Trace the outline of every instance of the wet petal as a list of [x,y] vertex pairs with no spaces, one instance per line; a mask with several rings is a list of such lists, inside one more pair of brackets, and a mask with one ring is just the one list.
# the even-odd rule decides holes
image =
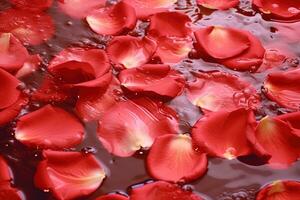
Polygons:
[[44,190],[49,190],[56,198],[60,200],[67,199],[72,199],[88,195],[95,191],[101,184],[106,175],[101,164],[94,155],[90,154],[84,155],[79,152],[51,151],[49,150],[44,152],[45,159],[38,164],[36,173],[34,179],[35,184],[39,189]]
[[22,143],[28,146],[33,147],[46,148],[57,149],[68,148],[73,147],[81,142],[83,138],[84,130],[83,126],[74,116],[60,108],[48,105],[40,109],[25,115],[21,117],[17,123],[17,126],[15,132],[15,138]]
[[300,87],[298,83],[299,83],[300,79],[300,70],[291,70],[293,71],[281,72],[276,72],[269,74],[264,84],[264,87],[266,91],[266,96],[270,99],[276,102],[281,106],[295,110],[299,110],[300,108]]
[[103,115],[99,122],[98,133],[98,137],[106,149],[111,153],[118,156],[125,157],[131,156],[138,150],[142,148],[149,148],[152,144],[157,136],[175,133],[177,132],[178,124],[175,112],[170,108],[160,103],[144,98],[133,100],[128,100],[123,102],[119,102],[115,105]]
[[117,35],[127,31],[131,30],[135,27],[136,21],[136,16],[134,8],[130,6],[130,4],[125,3],[121,1],[121,2],[113,6],[107,8],[103,8],[96,11],[89,15],[88,15],[86,19],[91,29],[95,32],[99,34],[108,35]]
[[255,120],[252,112],[244,109],[240,109],[230,112],[222,111],[211,113],[207,116],[200,119],[194,126],[192,132],[192,136],[196,144],[206,150],[210,155],[228,159],[230,160],[236,158],[236,157],[250,154],[252,152],[252,148],[250,143],[248,140],[248,134],[253,134],[254,128],[254,124]]
[[183,190],[182,188],[175,184],[171,184],[171,183],[160,181],[156,181],[158,182],[149,183],[145,185],[139,187],[135,187],[132,191],[130,195],[130,199],[133,200],[139,200],[143,199],[152,200],[164,200],[168,199],[181,200],[203,200],[205,199],[196,194],[191,191]]
[[48,8],[52,5],[53,1],[54,0],[9,0],[13,5],[19,9],[29,10],[34,11],[40,11],[44,10]]
[[40,66],[42,60],[40,56],[38,55],[31,55],[24,63],[22,67],[16,72],[15,76],[20,79],[21,78],[25,77],[37,71]]
[[129,198],[123,195],[115,194],[107,194],[109,195],[105,195],[97,198],[96,200],[128,200]]
[[[163,136],[157,137],[150,150],[147,159],[147,168],[151,176],[157,179],[162,180],[175,182],[190,181],[197,179],[204,175],[207,169],[207,159],[205,154],[196,150],[194,145],[190,136],[181,134],[181,135],[168,134]],[[171,169],[170,166],[174,166]]]
[[197,3],[202,6],[210,9],[227,10],[227,9],[235,7],[240,3],[239,0],[197,0]]
[[255,89],[248,83],[241,80],[236,76],[232,75],[228,73],[218,72],[209,72],[205,73],[200,73],[196,74],[196,81],[189,83],[187,89],[187,94],[190,101],[195,105],[199,106],[204,112],[211,111],[215,112],[218,111],[230,111],[234,110],[238,108],[247,108],[256,109],[260,104],[260,98]]
[[66,14],[74,18],[82,19],[84,18],[94,11],[105,6],[106,0],[58,0],[58,4],[61,10]]
[[0,32],[9,32],[11,33],[24,43],[28,43],[32,45],[36,45],[40,44],[49,39],[54,35],[55,30],[52,18],[45,13],[39,13],[31,12],[24,10],[9,9],[5,11],[0,14]]
[[107,48],[108,55],[110,59],[114,62],[115,65],[120,65],[122,66],[117,66],[115,67],[126,68],[133,68],[141,66],[149,61],[151,57],[155,52],[157,47],[156,42],[147,38],[148,37],[142,38],[138,38],[130,36],[118,36],[113,39],[109,44]]
[[156,64],[157,65],[151,64],[146,64],[146,65],[136,68],[123,70],[119,75],[119,79],[122,86],[128,89],[133,92],[148,92],[153,93],[157,95],[165,96],[173,98],[181,93],[185,85],[185,80],[183,76],[176,71],[171,69],[168,65]]
[[256,197],[256,200],[296,200],[299,198],[300,194],[300,182],[290,180],[278,180],[280,181],[275,181],[270,184],[267,185],[260,190]]

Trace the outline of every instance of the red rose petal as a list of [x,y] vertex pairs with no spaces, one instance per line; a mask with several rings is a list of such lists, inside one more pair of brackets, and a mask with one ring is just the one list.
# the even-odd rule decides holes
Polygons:
[[[175,182],[188,181],[192,181],[204,175],[207,169],[207,163],[208,165],[206,154],[195,150],[191,137],[187,135],[179,135],[170,134],[157,137],[150,150],[147,159],[147,168],[151,176],[157,179],[162,180]],[[174,166],[171,169],[170,166]]]
[[270,15],[271,15],[276,18],[283,19],[300,19],[300,3],[299,1],[291,0],[253,0],[253,4],[262,12],[265,14]]
[[119,82],[116,78],[112,78],[111,82],[110,83],[107,87],[96,93],[97,95],[92,91],[90,92],[92,93],[86,92],[85,94],[81,94],[76,104],[76,111],[79,117],[85,121],[88,121],[99,120],[104,113],[108,110],[115,104],[117,103],[119,94],[115,94],[121,91]]
[[137,14],[137,17],[140,18],[145,19],[151,15],[161,12],[166,11],[173,7],[177,1],[178,0],[122,0],[126,3],[134,7]]
[[7,71],[13,72],[21,68],[25,61],[28,59],[29,55],[26,48],[22,45],[18,39],[14,37],[11,33],[0,33],[0,68],[2,68],[6,70]]
[[22,193],[18,190],[9,186],[0,186],[0,199],[11,200],[25,200],[25,198]]
[[46,40],[50,39],[54,34],[54,25],[51,17],[44,13],[39,13],[31,12],[24,10],[20,10],[10,9],[5,11],[0,14],[0,32],[9,32],[16,36],[21,42],[28,43],[32,45],[37,45],[42,43]]
[[259,146],[268,154],[271,156],[270,160],[268,161],[272,166],[281,168],[289,165],[296,161],[300,156],[300,134],[297,134],[297,131],[292,128],[288,123],[277,118],[265,117],[260,122],[256,129],[255,136],[254,145]]
[[299,129],[300,131],[300,112],[292,112],[294,113],[289,113],[282,115],[277,116],[276,118],[283,121],[287,122],[291,127],[295,129]]
[[208,9],[213,9],[226,10],[230,8],[236,7],[240,2],[239,0],[197,0],[197,3],[202,6],[205,7],[210,8]]
[[258,67],[262,64],[265,51],[260,42],[257,38],[247,31],[230,28],[216,26],[214,27],[209,27],[199,30],[194,33],[196,38],[197,42],[195,46],[200,53],[203,58],[217,62],[226,66],[231,69],[242,71],[250,70],[252,71],[256,71]]
[[107,194],[109,195],[105,195],[97,198],[96,200],[128,200],[129,198],[123,195],[115,194]]
[[300,79],[300,70],[291,70],[293,71],[281,72],[276,72],[269,74],[264,84],[264,87],[266,91],[266,96],[270,99],[276,102],[281,106],[295,110],[299,110],[300,108],[300,87],[298,83],[299,83]]
[[255,120],[252,112],[244,109],[240,109],[230,112],[222,111],[211,113],[207,116],[199,120],[194,126],[192,132],[192,136],[196,144],[206,150],[210,155],[228,159],[233,159],[239,156],[247,155],[251,153],[252,149],[250,143],[248,140],[248,134],[253,134],[253,127]]
[[183,76],[176,71],[171,69],[169,65],[155,64],[157,65],[151,64],[147,64],[137,68],[123,70],[119,75],[119,79],[122,86],[134,92],[151,92],[158,95],[165,96],[173,98],[181,93],[185,85],[185,80]]
[[92,30],[99,34],[108,35],[117,35],[127,31],[132,30],[135,26],[137,20],[134,8],[130,6],[130,4],[125,3],[121,1],[121,2],[113,6],[106,8],[100,9],[87,16],[86,19],[89,25]]
[[168,183],[168,182],[159,181],[157,182],[149,183],[143,186],[134,188],[131,193],[130,198],[132,200],[140,200],[144,199],[151,200],[165,200],[169,199],[178,200],[204,200],[203,198],[196,194],[190,191],[184,190],[177,185],[175,184]]
[[75,152],[53,151],[47,150],[49,151],[44,151],[44,155],[45,159],[38,164],[36,173],[34,178],[35,186],[43,190],[50,190],[55,197],[60,200],[68,199],[72,199],[88,195],[96,190],[101,184],[106,175],[102,167],[101,163],[97,160],[95,156],[90,154],[84,155],[79,152]]
[[134,100],[130,100],[123,102],[119,102],[115,105],[103,115],[99,122],[98,133],[99,139],[107,150],[111,153],[118,156],[125,157],[131,156],[138,150],[142,148],[149,148],[152,144],[157,136],[175,133],[177,132],[178,124],[175,112],[170,108],[164,105],[146,98],[142,98]]
[[298,200],[300,195],[300,182],[294,181],[284,180],[286,181],[280,180],[279,181],[275,181],[270,184],[269,184],[260,190],[256,197],[256,200]]
[[54,0],[10,0],[10,1],[13,5],[19,9],[22,9],[34,11],[40,11],[44,10],[48,8],[52,5],[53,1]]
[[80,19],[84,18],[94,11],[105,6],[106,0],[58,0],[58,4],[61,10],[66,14],[74,18],[78,18]]
[[33,112],[32,112],[21,117],[17,123],[17,126],[15,132],[15,138],[24,144],[31,147],[48,148],[55,149],[68,148],[73,147],[81,142],[83,138],[84,130],[83,126],[74,116],[60,108],[48,105],[38,110]]
[[24,63],[22,67],[16,72],[15,76],[18,78],[22,78],[28,76],[28,75],[33,73],[38,70],[38,69],[40,65],[42,60],[40,56],[38,55],[31,55]]
[[[149,61],[152,55],[155,53],[157,46],[156,42],[147,38],[148,37],[142,38],[138,38],[130,36],[118,36],[113,39],[110,43],[107,48],[108,55],[111,60],[117,65],[122,65],[119,67],[124,68],[133,68],[141,66]],[[120,66],[115,66],[118,67]]]
[[204,112],[211,111],[215,112],[218,111],[230,111],[234,110],[238,108],[248,108],[255,109],[259,106],[260,102],[260,98],[255,89],[248,83],[241,80],[236,76],[227,73],[219,72],[208,72],[206,73],[200,73],[196,74],[196,81],[188,84],[187,95],[190,101],[195,105],[199,106]]
[[10,182],[12,178],[12,174],[10,169],[5,159],[1,156],[0,157],[0,184],[4,182]]

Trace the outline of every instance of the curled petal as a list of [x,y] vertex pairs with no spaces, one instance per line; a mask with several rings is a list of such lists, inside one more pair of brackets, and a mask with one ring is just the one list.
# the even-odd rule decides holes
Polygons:
[[222,111],[211,113],[207,116],[199,120],[194,126],[192,132],[192,137],[197,145],[198,145],[207,151],[210,155],[228,159],[230,160],[240,156],[248,155],[252,153],[252,148],[250,143],[248,140],[248,135],[253,134],[254,128],[254,124],[255,120],[252,112],[244,109],[240,109],[230,112]]
[[38,55],[31,55],[24,63],[22,67],[16,72],[15,76],[20,79],[21,78],[28,76],[28,75],[33,73],[38,70],[39,67],[41,63],[41,57]]
[[255,136],[254,145],[258,146],[264,150],[268,154],[271,156],[270,160],[268,161],[272,166],[281,168],[290,165],[298,159],[300,155],[300,134],[297,134],[297,131],[286,122],[276,118],[264,117],[260,122],[255,131]]
[[299,110],[300,108],[300,87],[298,83],[299,83],[300,79],[300,70],[291,70],[293,71],[283,72],[276,72],[269,74],[264,84],[265,91],[267,97],[272,100],[276,102],[281,106],[295,110]]
[[94,155],[90,154],[84,155],[82,153],[78,152],[52,151],[48,150],[43,152],[45,159],[38,164],[35,176],[34,178],[35,186],[43,190],[50,190],[55,197],[60,200],[69,199],[73,199],[87,195],[88,195],[95,191],[101,184],[106,175],[101,164]]
[[125,157],[131,156],[138,150],[142,148],[149,148],[157,137],[161,135],[176,133],[178,129],[178,124],[175,112],[170,108],[164,105],[146,98],[139,98],[141,99],[130,100],[123,102],[119,102],[116,104],[101,117],[98,128],[98,135],[99,139],[107,150],[111,153],[118,156]]
[[[147,168],[152,176],[157,179],[162,180],[175,182],[182,181],[191,181],[196,179],[204,175],[207,169],[207,158],[205,154],[196,150],[194,146],[191,138],[187,135],[179,135],[170,134],[157,137],[150,150],[147,159]],[[171,169],[170,166],[174,166]]]
[[48,105],[38,110],[33,112],[32,112],[21,117],[17,123],[17,126],[15,132],[15,138],[24,144],[31,147],[47,148],[56,149],[68,148],[73,147],[81,142],[83,138],[84,130],[83,125],[72,115],[60,108]]
[[130,4],[125,3],[121,1],[121,2],[111,7],[105,8],[100,9],[87,16],[86,19],[91,29],[95,32],[99,34],[108,35],[117,35],[127,31],[131,30],[135,27],[136,21],[136,16],[134,8],[130,6]]
[[175,70],[171,70],[170,66],[157,64],[157,65],[150,64],[146,64],[138,68],[123,70],[119,75],[119,79],[122,86],[134,92],[151,92],[158,95],[165,96],[173,98],[181,93],[185,85],[185,81],[184,77]]
[[171,184],[171,183],[160,181],[156,181],[158,182],[149,183],[145,185],[139,187],[135,187],[132,191],[130,195],[130,199],[133,200],[139,200],[143,199],[152,200],[164,200],[168,199],[181,200],[203,200],[205,199],[196,194],[191,191],[183,190],[182,188],[175,184]]
[[202,6],[207,8],[211,9],[226,10],[237,6],[240,2],[239,0],[197,0],[197,3]]
[[277,116],[276,119],[278,119],[288,123],[293,129],[299,129],[300,131],[300,112],[291,112],[293,113],[289,113]]
[[151,15],[161,12],[166,11],[170,9],[174,6],[177,1],[178,0],[125,0],[123,1],[134,7],[138,18],[145,19]]
[[105,195],[97,198],[96,200],[129,200],[129,198],[123,195],[115,194],[107,194],[109,195]]
[[20,41],[10,33],[0,33],[0,68],[4,69],[7,71],[13,72],[21,68],[24,63],[28,59],[29,55],[26,48],[22,45]]
[[74,18],[81,19],[85,18],[87,16],[94,11],[105,6],[106,0],[58,0],[58,4],[61,10],[66,14]]
[[288,180],[277,180],[279,181],[275,181],[270,184],[267,185],[260,190],[256,197],[256,200],[296,200],[299,198],[300,194],[300,183],[296,181]]
[[253,0],[253,5],[259,9],[262,12],[267,15],[271,15],[273,18],[280,19],[288,19],[286,20],[300,19],[300,3],[299,1],[291,0]]
[[49,39],[53,36],[55,31],[54,24],[52,18],[45,13],[35,12],[31,12],[24,10],[9,9],[5,11],[0,14],[0,32],[9,32],[11,33],[24,43],[28,43],[32,45],[36,45],[40,44]]
[[54,0],[10,0],[10,1],[13,5],[19,9],[21,9],[33,11],[42,11],[48,8],[52,5],[53,1]]
[[211,111],[215,112],[218,111],[230,111],[234,110],[238,108],[248,108],[255,109],[259,106],[260,102],[260,98],[255,89],[248,83],[241,80],[236,76],[227,73],[219,72],[208,72],[206,73],[200,73],[196,74],[196,81],[189,83],[187,89],[187,94],[189,99],[193,104],[198,106],[202,108],[204,112]]
[[6,186],[5,184],[5,186],[1,185],[0,188],[0,199],[19,200],[25,200],[25,198],[21,191],[18,190],[10,186]]
[[138,67],[148,62],[153,54],[155,53],[157,46],[156,42],[147,38],[148,37],[142,38],[143,39],[130,36],[120,36],[116,37],[112,40],[107,48],[108,55],[111,60],[117,65],[122,65],[119,67],[124,68],[133,68]]

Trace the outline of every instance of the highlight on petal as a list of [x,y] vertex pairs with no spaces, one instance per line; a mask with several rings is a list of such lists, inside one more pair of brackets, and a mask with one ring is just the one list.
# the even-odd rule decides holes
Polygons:
[[257,93],[255,89],[248,83],[241,80],[236,76],[223,72],[215,71],[213,72],[207,72],[199,73],[195,74],[196,78],[194,82],[189,82],[187,89],[187,94],[188,98],[194,105],[198,106],[205,112],[230,111],[235,110],[239,108],[246,108],[255,109],[259,107],[260,103],[260,97]]
[[53,21],[51,17],[45,13],[35,12],[26,11],[26,10],[9,9],[5,11],[0,14],[0,32],[9,32],[18,38],[21,42],[26,43],[33,45],[37,45],[42,43],[49,39],[54,35],[55,29]]
[[38,164],[35,176],[34,181],[36,187],[42,190],[49,190],[56,198],[61,200],[66,199],[73,199],[85,196],[90,194],[96,190],[101,184],[106,175],[101,164],[94,155],[90,154],[83,155],[83,153],[77,152],[53,151],[47,150],[43,152],[43,154],[45,159]]
[[184,190],[179,186],[177,184],[173,184],[166,182],[162,181],[158,181],[156,182],[148,183],[145,185],[138,187],[133,188],[130,195],[130,199],[133,200],[139,200],[143,199],[152,200],[159,200],[174,199],[183,200],[203,200],[205,199],[189,190]]
[[199,52],[203,58],[209,61],[216,62],[224,65],[228,68],[240,71],[256,71],[262,63],[265,51],[261,43],[257,38],[247,31],[219,26],[212,26],[206,28],[200,29],[195,32],[196,42],[195,47]]
[[207,170],[208,161],[205,153],[198,151],[195,147],[190,136],[182,134],[177,135],[171,134],[161,136],[157,137],[150,150],[147,159],[147,168],[151,176],[157,179],[162,180],[176,182],[180,182],[184,181],[186,182],[195,180],[199,178],[204,175]]
[[266,15],[272,15],[270,16],[276,19],[286,19],[291,20],[296,19],[296,20],[300,19],[300,3],[299,1],[291,0],[253,0],[253,5],[259,9],[260,11]]
[[37,71],[40,65],[42,60],[40,56],[38,55],[30,55],[28,59],[24,62],[23,66],[16,72],[15,76],[20,79],[21,78],[25,77]]
[[114,66],[116,67],[123,68],[133,68],[141,66],[147,63],[155,52],[157,48],[157,46],[156,42],[146,37],[142,38],[138,38],[131,36],[117,36],[110,42],[107,48],[107,52],[109,57],[114,64],[118,66]]
[[259,192],[256,197],[256,200],[296,200],[299,198],[300,194],[300,182],[291,180],[277,180],[279,181],[274,181],[271,183],[262,188]]
[[22,192],[10,186],[6,185],[5,186],[1,185],[0,188],[0,199],[18,200],[25,200],[25,198],[22,193]]
[[209,153],[209,155],[228,159],[230,160],[240,156],[248,155],[252,153],[252,147],[248,139],[248,135],[253,134],[254,128],[255,119],[252,111],[248,111],[244,109],[240,109],[233,111],[229,112],[223,111],[212,113],[200,119],[194,126],[192,130],[192,137],[196,144],[201,148]]
[[137,68],[123,70],[119,75],[119,79],[122,86],[133,92],[140,92],[145,93],[149,92],[157,95],[169,97],[173,98],[181,93],[185,85],[185,80],[183,76],[178,72],[170,68],[170,66],[161,64],[147,64]]
[[138,98],[140,99],[129,100],[117,103],[102,116],[99,122],[98,131],[97,130],[99,139],[107,150],[114,155],[122,157],[127,157],[133,155],[138,149],[151,147],[156,137],[166,134],[175,134],[178,130],[178,123],[175,111],[168,107],[158,102],[145,98]]
[[53,2],[53,0],[9,0],[13,5],[19,9],[29,10],[32,11],[41,11],[45,10],[51,6]]
[[6,161],[3,157],[4,156],[0,156],[0,185],[5,182],[10,182],[12,178],[12,174],[10,169]]
[[240,2],[239,0],[197,0],[197,3],[202,6],[207,8],[211,9],[226,10],[237,6]]
[[0,33],[0,68],[4,69],[7,71],[14,72],[22,67],[22,66],[29,56],[29,54],[26,49],[21,43],[13,34],[9,33]]
[[101,196],[95,199],[96,200],[129,200],[129,198],[123,195],[117,194],[106,194],[108,195]]
[[160,12],[167,11],[173,7],[177,1],[178,0],[122,0],[126,3],[134,7],[138,18],[145,19],[151,15],[155,14]]
[[260,121],[256,129],[255,134],[254,140],[253,142],[255,146],[258,146],[264,150],[270,157],[269,164],[277,168],[284,168],[290,165],[297,160],[300,156],[300,131],[293,128],[288,122],[284,121],[279,118],[272,118],[268,116]]
[[81,142],[83,138],[84,132],[84,128],[83,126],[76,117],[67,112],[60,108],[51,106],[52,105],[47,105],[40,109],[25,115],[21,117],[17,123],[17,126],[15,132],[15,138],[22,143],[30,147],[57,149],[68,148],[73,147]]
[[66,14],[74,18],[81,19],[85,18],[87,16],[94,11],[105,6],[106,0],[59,0],[58,3],[59,6],[62,11]]
[[90,27],[93,31],[99,34],[106,35],[117,35],[128,31],[133,29],[135,27],[137,19],[136,16],[134,8],[129,4],[125,3],[122,1],[117,4],[110,7],[100,9],[95,11],[86,17],[86,20]]
[[276,102],[277,103],[281,106],[294,110],[299,110],[300,108],[300,87],[298,83],[299,83],[300,79],[300,70],[298,69],[294,70],[285,72],[278,72],[270,73],[267,78],[264,84],[265,92],[266,90],[265,95],[271,100]]

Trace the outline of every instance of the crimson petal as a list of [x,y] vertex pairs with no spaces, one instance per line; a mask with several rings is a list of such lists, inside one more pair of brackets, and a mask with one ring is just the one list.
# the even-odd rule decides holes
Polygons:
[[142,200],[140,199],[147,200],[165,200],[169,199],[180,200],[203,200],[205,199],[196,194],[191,191],[184,190],[177,185],[166,182],[160,181],[156,181],[158,182],[149,183],[145,185],[139,187],[135,187],[131,192],[130,197],[131,200]]
[[89,154],[85,155],[79,152],[75,152],[53,151],[48,150],[43,152],[45,159],[38,164],[36,173],[34,178],[35,186],[43,190],[50,190],[57,199],[61,200],[68,199],[72,199],[88,195],[96,190],[101,184],[106,175],[101,164],[94,155]]
[[298,200],[300,195],[300,182],[289,180],[278,180],[280,181],[275,181],[270,184],[267,185],[260,190],[256,197],[256,200]]
[[24,9],[34,11],[40,11],[44,10],[48,8],[52,5],[53,1],[54,0],[10,0],[10,1],[13,5],[19,9]]
[[146,37],[142,38],[138,38],[131,36],[118,36],[113,39],[109,44],[107,48],[108,55],[111,60],[118,66],[115,67],[120,67],[117,65],[121,65],[120,68],[133,68],[138,67],[148,62],[153,54],[155,53],[157,46],[156,42],[153,41]]
[[0,157],[0,184],[4,182],[10,182],[12,178],[11,170],[10,169],[5,159],[1,156]]
[[139,98],[141,99],[129,100],[123,102],[119,102],[115,105],[103,115],[99,122],[98,133],[99,139],[107,150],[112,154],[123,157],[127,157],[132,155],[141,148],[149,148],[153,143],[156,137],[160,136],[160,135],[176,133],[178,129],[178,124],[175,111],[164,105],[146,98]]
[[197,3],[202,6],[205,7],[210,8],[208,9],[213,9],[226,10],[230,8],[236,7],[240,2],[239,0],[197,0]]
[[272,100],[276,102],[281,106],[295,110],[299,110],[300,108],[300,87],[298,83],[299,83],[300,79],[300,70],[299,69],[285,72],[276,72],[269,74],[264,84],[265,91],[267,97]]
[[64,148],[68,148],[73,147],[81,142],[83,138],[84,130],[83,125],[72,115],[60,108],[48,105],[38,110],[33,112],[32,112],[21,117],[17,123],[15,134],[16,139],[28,146],[43,148],[59,149]]
[[[157,137],[150,150],[147,159],[147,168],[149,172],[154,178],[162,180],[175,182],[190,181],[194,180],[204,175],[207,169],[207,159],[206,154],[198,151],[195,147],[190,136],[181,134],[181,135],[168,134],[163,136]],[[170,166],[174,166],[171,169]]]
[[99,34],[108,35],[117,35],[127,31],[132,30],[135,26],[137,20],[134,8],[130,6],[130,4],[125,3],[121,1],[121,2],[111,7],[100,9],[87,16],[86,19],[89,25],[92,30]]
[[32,73],[33,73],[38,70],[38,69],[40,65],[42,60],[40,56],[38,55],[30,55],[29,57],[24,63],[20,69],[16,72],[15,76],[18,78],[22,78],[27,76]]
[[37,45],[42,43],[46,40],[50,39],[53,35],[55,30],[53,22],[51,17],[44,13],[39,13],[31,12],[24,10],[9,9],[5,11],[0,14],[0,32],[9,32],[16,36],[21,42],[28,43],[32,45]]
[[170,66],[166,65],[159,64],[155,65],[151,64],[147,64],[140,67],[131,69],[123,70],[119,75],[119,79],[122,86],[134,92],[152,92],[158,95],[165,96],[173,98],[180,94],[183,89],[185,84],[185,80],[183,76],[176,71],[175,70],[171,70]]
[[96,10],[105,6],[106,0],[58,0],[58,4],[61,10],[66,14],[74,18],[82,19],[89,15],[92,12]]
[[198,145],[207,151],[210,155],[228,159],[233,159],[239,156],[247,155],[252,153],[252,147],[248,139],[249,135],[253,134],[255,121],[253,113],[244,109],[240,109],[230,112],[222,111],[211,113],[198,121],[194,126],[192,132],[192,137],[197,145]]
[[248,108],[255,109],[259,106],[260,102],[260,98],[255,89],[248,83],[241,80],[236,76],[230,74],[216,71],[218,72],[212,72],[200,73],[196,74],[196,81],[189,83],[187,89],[187,94],[190,101],[195,105],[199,106],[204,112],[211,111],[215,112],[223,110],[224,111],[230,111],[234,110],[238,108]]
[[28,59],[29,55],[26,48],[22,45],[20,41],[10,33],[0,33],[0,68],[2,68],[6,70],[7,71],[13,72],[21,68],[25,61]]
[[97,198],[96,200],[128,200],[129,198],[123,195],[115,194],[107,194],[109,195],[105,195]]
[[151,15],[161,12],[166,11],[173,7],[177,1],[178,0],[122,0],[125,2],[134,7],[138,18],[145,19]]

